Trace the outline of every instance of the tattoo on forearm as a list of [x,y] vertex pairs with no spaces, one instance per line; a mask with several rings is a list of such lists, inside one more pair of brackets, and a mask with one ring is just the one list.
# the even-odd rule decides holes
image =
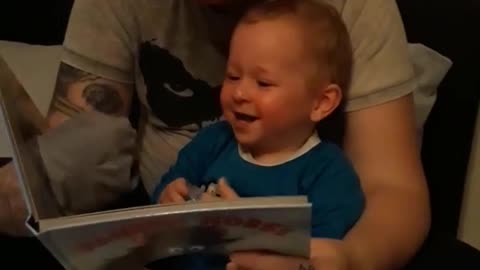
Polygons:
[[73,104],[65,98],[60,96],[56,96],[53,101],[52,108],[51,110],[55,109],[71,117],[77,113],[84,111],[83,108],[80,107]]
[[114,89],[110,86],[105,84],[100,84],[94,83],[89,85],[84,89],[83,93],[83,97],[86,99],[87,103],[97,110],[101,112],[109,114],[113,114],[117,113],[122,110],[124,105],[118,91]]
[[75,68],[63,63],[61,63],[58,74],[59,75],[55,89],[55,94],[61,97],[66,98],[68,94],[69,88],[73,83],[78,82],[93,81],[99,78],[98,76],[94,76],[84,71]]
[[307,264],[300,264],[299,268],[297,269],[300,270],[315,270],[315,269],[311,264],[305,265]]
[[[101,78],[77,69],[66,64],[62,63],[59,70],[59,75],[55,89],[54,99],[51,106],[50,111],[59,111],[69,116],[73,116],[75,114],[86,110],[86,109],[72,103],[69,98],[70,91],[80,91],[80,93],[74,94],[77,98],[80,96],[84,99],[84,103],[90,106],[97,111],[109,114],[115,114],[120,112],[124,109],[125,104],[117,89],[112,86],[101,81]],[[81,87],[72,90],[77,83],[76,87]]]

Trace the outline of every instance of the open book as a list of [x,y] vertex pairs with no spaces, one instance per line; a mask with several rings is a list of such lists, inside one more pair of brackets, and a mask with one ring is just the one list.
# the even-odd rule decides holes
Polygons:
[[75,215],[64,216],[49,188],[49,177],[40,169],[41,163],[33,138],[46,128],[45,120],[5,62],[0,57],[0,122],[4,122],[8,135],[8,139],[13,151],[13,159],[29,214],[26,225],[33,234],[44,244],[66,269],[88,270],[93,269],[144,269],[144,266],[159,259],[190,253],[200,253],[227,254],[233,251],[246,250],[264,250],[288,255],[308,257],[310,246],[310,224],[311,206],[305,197],[280,197],[246,198],[230,201],[204,202],[191,202],[183,204],[155,205]]

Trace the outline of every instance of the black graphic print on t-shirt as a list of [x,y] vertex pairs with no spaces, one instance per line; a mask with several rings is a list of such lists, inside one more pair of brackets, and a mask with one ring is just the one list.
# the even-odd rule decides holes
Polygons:
[[221,86],[211,86],[206,82],[202,80],[194,78],[186,69],[180,59],[171,54],[170,52],[150,42],[145,42],[141,45],[139,61],[140,69],[143,75],[147,91],[147,99],[150,107],[154,115],[169,127],[178,128],[188,125],[195,124],[201,127],[203,122],[215,121],[221,116],[220,95],[220,90]]

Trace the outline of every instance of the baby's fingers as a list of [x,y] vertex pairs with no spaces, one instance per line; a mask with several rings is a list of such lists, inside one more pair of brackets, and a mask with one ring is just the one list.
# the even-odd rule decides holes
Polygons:
[[235,199],[239,198],[239,197],[235,191],[230,187],[225,178],[221,178],[217,186],[217,194],[223,199]]

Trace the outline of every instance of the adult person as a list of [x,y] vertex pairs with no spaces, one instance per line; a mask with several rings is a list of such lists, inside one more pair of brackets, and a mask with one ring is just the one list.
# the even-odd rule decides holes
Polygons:
[[[49,115],[50,126],[54,127],[69,119],[67,107],[76,111],[98,111],[109,114],[128,115],[133,94],[137,94],[145,113],[140,135],[140,171],[146,190],[151,190],[152,180],[175,161],[177,150],[187,142],[197,130],[220,117],[220,108],[217,101],[225,63],[228,38],[237,18],[252,1],[230,0],[121,0],[77,0],[74,5],[64,45],[65,53],[58,77],[58,85]],[[310,261],[319,269],[393,269],[402,267],[415,253],[425,238],[429,227],[429,210],[427,189],[416,144],[414,111],[411,93],[415,90],[414,76],[407,49],[407,44],[400,16],[394,0],[330,0],[332,4],[340,11],[350,33],[354,50],[354,72],[351,90],[347,97],[344,148],[359,174],[366,197],[366,212],[343,241],[318,241],[312,248],[317,256]],[[240,266],[251,269],[297,269],[308,266],[308,262],[297,259],[250,253],[232,255],[233,267]]]

